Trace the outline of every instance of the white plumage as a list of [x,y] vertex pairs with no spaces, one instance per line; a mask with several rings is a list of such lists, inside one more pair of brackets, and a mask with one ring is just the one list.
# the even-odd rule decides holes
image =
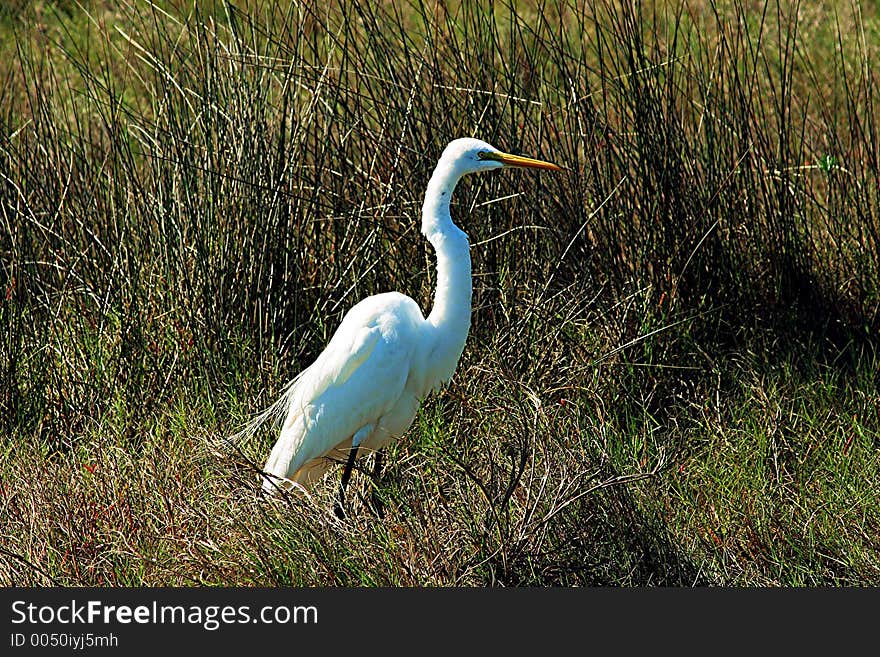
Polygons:
[[353,448],[377,450],[402,435],[410,428],[423,398],[450,380],[462,355],[470,325],[472,286],[468,237],[452,221],[449,201],[458,181],[466,174],[507,166],[560,169],[551,163],[502,153],[485,142],[474,139],[456,139],[444,151],[429,182],[422,211],[422,232],[435,248],[437,259],[437,285],[432,312],[425,318],[415,300],[394,291],[369,297],[351,308],[321,355],[291,382],[279,400],[249,423],[242,434],[251,433],[270,417],[284,418],[281,433],[265,465],[264,490],[273,491],[276,486],[311,485],[335,462],[346,459]]

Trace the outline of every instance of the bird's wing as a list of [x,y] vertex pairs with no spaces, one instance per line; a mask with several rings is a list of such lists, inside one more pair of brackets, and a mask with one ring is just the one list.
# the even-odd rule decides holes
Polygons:
[[375,325],[368,325],[349,330],[343,325],[319,357],[306,371],[300,379],[302,383],[296,391],[291,390],[289,409],[315,401],[332,386],[339,386],[348,381],[358,368],[364,364],[373,352],[381,337],[381,329]]
[[[283,420],[287,426],[296,415],[290,412],[294,409],[301,409],[322,395],[331,386],[344,384],[352,375],[371,355],[382,334],[376,326],[366,326],[357,331],[339,331],[314,363],[302,371],[286,385],[279,398],[270,406],[250,419],[240,431],[231,436],[229,440],[236,443],[252,435],[266,422],[277,424]],[[355,333],[349,342],[346,333]]]
[[[298,379],[287,393],[289,410],[315,402],[332,388],[346,387],[345,394],[354,404],[383,399],[382,386],[388,387],[409,373],[410,359],[420,340],[419,329],[424,320],[416,303],[406,296],[392,292],[369,297],[354,306],[346,315],[325,349],[316,360]],[[357,372],[360,381],[351,381]],[[359,399],[362,387],[364,399]]]
[[[403,295],[391,292],[370,297],[355,305],[346,315],[325,349],[310,366],[302,371],[285,387],[280,396],[271,406],[250,419],[247,424],[230,439],[237,442],[254,434],[264,423],[289,424],[289,420],[334,387],[343,386],[374,357],[374,370],[369,378],[375,385],[370,391],[369,405],[376,401],[382,385],[387,385],[387,381],[396,380],[407,365],[417,339],[414,332],[424,320],[416,303]],[[346,393],[350,399],[360,386],[348,386]],[[383,330],[388,334],[388,340],[382,340]],[[381,343],[380,354],[376,355],[376,348]],[[378,379],[386,379],[386,384],[381,383]]]
[[297,479],[298,470],[315,459],[330,455],[339,456],[356,433],[377,422],[398,403],[411,369],[412,356],[419,343],[417,318],[406,305],[402,308],[386,299],[371,299],[371,305],[361,307],[358,312],[348,314],[325,350],[285,394],[284,412],[286,416],[281,433],[269,457],[265,469],[270,475]]

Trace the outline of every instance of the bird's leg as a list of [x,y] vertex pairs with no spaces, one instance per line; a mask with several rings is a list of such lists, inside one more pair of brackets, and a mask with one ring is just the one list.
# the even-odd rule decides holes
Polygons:
[[375,453],[373,470],[371,476],[374,481],[378,481],[381,474],[383,457],[384,451],[384,447]]
[[344,500],[346,488],[350,480],[359,447],[362,441],[372,433],[373,429],[373,425],[367,425],[358,430],[353,437],[350,453],[343,472],[340,486],[338,499],[334,507],[334,511],[336,516],[341,519],[345,518]]
[[379,479],[381,474],[384,449],[380,449],[375,454],[374,458],[373,471],[371,477],[372,482],[371,505],[378,518],[384,518],[384,506],[381,499],[378,494]]
[[343,472],[337,501],[334,508],[335,515],[341,519],[345,519],[345,491],[350,479],[353,469],[359,447],[354,444],[351,449]]

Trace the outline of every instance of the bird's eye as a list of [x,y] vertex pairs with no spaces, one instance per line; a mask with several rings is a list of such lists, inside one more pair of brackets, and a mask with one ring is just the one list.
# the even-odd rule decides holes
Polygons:
[[486,160],[489,153],[486,151],[478,151],[477,154],[478,159],[482,160]]

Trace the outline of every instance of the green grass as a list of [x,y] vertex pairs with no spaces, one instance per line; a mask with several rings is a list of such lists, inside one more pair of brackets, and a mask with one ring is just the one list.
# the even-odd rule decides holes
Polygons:
[[[880,581],[880,353],[880,216],[875,71],[878,16],[868,7],[747,2],[591,2],[476,3],[339,3],[320,11],[290,3],[12,3],[0,15],[0,301],[0,583],[7,585],[791,585],[877,585]],[[462,182],[452,210],[472,239],[475,277],[473,328],[450,388],[426,401],[408,437],[391,448],[378,486],[356,472],[347,521],[331,514],[338,472],[307,497],[260,498],[257,472],[276,436],[268,430],[234,450],[221,440],[275,398],[285,383],[320,352],[348,307],[367,295],[396,288],[429,307],[434,260],[417,227],[425,181],[447,140],[476,135],[502,148],[560,162],[566,173],[486,175]],[[364,503],[375,492],[387,513],[378,519]]]

